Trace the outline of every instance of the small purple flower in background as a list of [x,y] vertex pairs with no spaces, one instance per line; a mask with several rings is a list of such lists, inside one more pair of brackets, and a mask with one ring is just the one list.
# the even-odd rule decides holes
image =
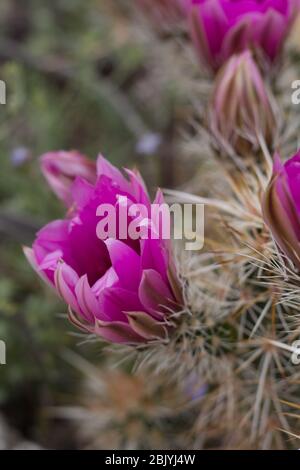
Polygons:
[[208,384],[201,382],[195,373],[193,373],[188,377],[187,382],[185,385],[185,391],[190,400],[200,400],[205,397],[209,390],[209,388]]
[[263,211],[264,219],[270,230],[276,242],[283,252],[295,265],[300,270],[300,151],[298,153],[282,165],[279,155],[275,155],[274,162],[273,175],[263,198]]
[[[126,197],[129,205],[140,203],[150,209],[150,200],[142,178],[137,172],[126,170],[128,178],[101,156],[97,160],[97,169],[93,173],[92,168],[94,164],[75,152],[60,152],[47,154],[41,158],[43,171],[55,193],[66,202],[69,208],[67,216],[64,220],[55,220],[39,231],[32,247],[24,249],[28,260],[43,279],[54,287],[69,306],[69,317],[74,324],[85,331],[98,335],[109,341],[117,343],[141,343],[166,336],[170,323],[168,319],[170,312],[180,308],[181,292],[170,245],[170,240],[154,239],[98,239],[96,232],[99,217],[95,214],[100,204],[109,204],[115,206],[117,212],[120,197]],[[164,200],[159,190],[154,202],[161,205]]]
[[278,131],[279,112],[275,104],[275,99],[263,79],[259,69],[254,60],[250,51],[246,51],[240,54],[233,55],[219,71],[215,81],[210,110],[210,127],[215,137],[224,147],[234,149],[236,153],[246,158],[253,150],[259,150],[261,140],[271,147],[276,140],[276,135]]
[[299,0],[186,0],[190,19],[191,35],[200,59],[203,64],[215,72],[231,55],[249,48],[257,51],[259,55],[263,54],[271,64],[279,56],[288,33],[299,9]]
[[138,141],[136,147],[136,151],[141,155],[147,155],[145,156],[153,155],[158,149],[162,142],[162,138],[160,134],[156,133],[145,133]]
[[14,148],[11,153],[10,160],[13,167],[17,168],[22,166],[29,161],[32,157],[32,153],[30,149],[26,147],[21,146],[21,147]]

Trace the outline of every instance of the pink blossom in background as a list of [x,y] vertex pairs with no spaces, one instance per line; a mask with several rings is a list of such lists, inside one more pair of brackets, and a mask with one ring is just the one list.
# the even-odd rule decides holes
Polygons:
[[190,24],[191,35],[201,62],[211,70],[215,71],[233,54],[249,48],[257,50],[259,54],[263,54],[272,64],[279,55],[294,19],[299,11],[299,0],[186,0]]
[[269,227],[276,242],[286,256],[293,261],[297,268],[300,269],[300,150],[296,155],[289,159],[286,163],[282,164],[279,155],[275,155],[274,164],[273,175],[263,199],[263,211],[265,222]]
[[[25,248],[25,253],[29,261],[41,277],[55,289],[69,306],[69,316],[72,322],[85,331],[98,335],[109,341],[117,343],[140,343],[159,338],[165,337],[169,325],[167,321],[170,311],[178,310],[181,299],[180,290],[169,240],[155,239],[99,239],[95,231],[100,218],[95,214],[100,204],[113,204],[118,211],[118,202],[121,196],[126,196],[130,203],[140,203],[150,208],[151,203],[142,178],[137,172],[126,170],[127,178],[117,169],[101,156],[97,159],[97,168],[92,172],[93,163],[87,164],[86,158],[77,153],[57,152],[42,157],[41,164],[45,175],[55,193],[67,203],[69,208],[66,218],[53,221],[39,231],[31,248]],[[162,193],[158,191],[154,202],[159,204],[163,203]],[[58,158],[55,167],[55,154]],[[52,165],[48,166],[50,160]]]

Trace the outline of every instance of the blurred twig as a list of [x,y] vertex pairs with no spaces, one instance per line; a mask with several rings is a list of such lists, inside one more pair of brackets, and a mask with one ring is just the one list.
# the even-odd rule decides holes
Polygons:
[[152,132],[142,118],[126,95],[112,83],[95,75],[87,85],[86,81],[82,80],[79,73],[78,67],[57,56],[37,57],[25,50],[24,46],[20,46],[17,42],[1,38],[0,47],[0,59],[5,60],[14,60],[45,74],[52,74],[60,78],[71,80],[80,84],[81,87],[96,98],[106,99],[122,119],[127,128],[137,140],[144,135]]

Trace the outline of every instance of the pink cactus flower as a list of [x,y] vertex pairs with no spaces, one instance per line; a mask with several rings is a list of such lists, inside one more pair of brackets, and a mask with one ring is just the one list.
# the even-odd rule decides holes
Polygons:
[[271,64],[279,55],[297,12],[299,11],[299,0],[187,0],[188,11],[190,19],[191,35],[201,62],[215,72],[232,54],[237,53],[249,48],[263,54]]
[[[68,305],[70,320],[80,328],[115,343],[141,343],[166,336],[170,323],[168,319],[171,311],[178,310],[181,300],[180,290],[169,240],[159,238],[131,239],[109,238],[98,239],[97,226],[100,219],[97,215],[97,208],[102,204],[112,205],[118,213],[121,196],[128,201],[128,207],[132,204],[141,204],[150,209],[150,200],[142,178],[137,172],[126,170],[127,178],[100,155],[94,172],[92,172],[93,164],[77,153],[49,153],[42,157],[42,166],[44,174],[57,195],[67,202],[69,209],[65,219],[53,221],[39,231],[32,247],[23,249],[29,261],[40,276],[54,288]],[[162,194],[158,190],[155,201],[158,205],[163,203]],[[155,226],[149,224],[149,230],[155,230]],[[58,158],[55,165],[55,154]]]
[[294,264],[300,270],[300,151],[296,155],[291,158],[284,164],[281,163],[279,155],[275,155],[274,162],[273,175],[265,193],[263,200],[263,209],[264,219],[270,230],[276,242],[282,251]]

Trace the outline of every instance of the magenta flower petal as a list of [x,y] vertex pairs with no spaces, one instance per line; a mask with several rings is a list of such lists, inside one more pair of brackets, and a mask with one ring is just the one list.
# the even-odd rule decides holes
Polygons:
[[[139,173],[128,170],[123,174],[100,156],[97,162],[98,175],[94,182],[84,177],[81,164],[78,168],[78,175],[73,173],[64,187],[67,191],[69,208],[65,219],[52,222],[39,231],[31,249],[23,250],[29,261],[40,276],[53,286],[69,306],[69,319],[77,327],[91,334],[99,335],[109,341],[128,344],[144,342],[160,338],[164,338],[171,326],[167,319],[171,309],[178,309],[180,286],[175,275],[169,276],[174,269],[170,240],[162,240],[155,220],[151,221],[151,203],[144,183]],[[125,210],[126,219],[132,222],[135,216],[132,210],[134,204],[142,204],[146,209],[146,227],[150,235],[153,230],[159,238],[154,240],[132,239],[127,236],[124,240],[116,229],[116,238],[98,237],[97,228],[99,221],[98,208],[103,204],[110,204],[117,219],[121,210]],[[163,204],[163,196],[159,191],[154,203]],[[137,218],[138,225],[145,221]],[[85,162],[85,170],[90,166]]]
[[87,181],[80,177],[77,177],[74,181],[71,187],[71,190],[72,204],[75,204],[76,210],[82,209],[86,206],[88,205],[89,201],[93,198],[94,190],[94,186]]
[[199,19],[202,23],[207,38],[209,38],[208,44],[211,51],[212,56],[216,57],[218,54],[222,45],[223,38],[227,31],[229,26],[229,22],[223,9],[219,1],[217,0],[213,0],[211,1],[203,2],[201,9],[197,9],[199,15]]
[[130,192],[130,187],[128,182],[119,170],[115,167],[101,155],[99,155],[97,161],[97,174],[99,179],[102,176],[106,176],[113,184],[113,186],[117,186],[125,192],[131,193]]
[[68,263],[70,262],[72,257],[68,244],[68,222],[59,220],[50,223],[38,232],[36,240],[33,245],[33,251],[40,272],[41,270],[53,285],[54,283],[54,272],[56,269],[58,260],[63,259]]
[[80,276],[87,274],[90,285],[93,285],[98,279],[104,275],[106,271],[111,265],[108,252],[105,243],[97,238],[96,229],[97,223],[96,210],[97,204],[92,201],[92,203],[86,206],[79,214],[75,215],[69,223],[68,246],[72,256],[72,260],[70,264],[77,271]]
[[[109,254],[112,265],[119,279],[121,285],[128,289],[132,290],[136,290],[138,286],[141,274],[141,260],[138,254],[124,242],[119,240],[109,239],[105,241]],[[130,266],[130,275],[128,275],[128,269]]]
[[300,214],[300,151],[294,157],[286,162],[284,166],[289,184],[290,189],[293,200],[298,214]]
[[190,18],[191,34],[195,47],[201,60],[213,71],[217,71],[231,55],[249,49],[253,49],[264,55],[271,64],[278,58],[297,12],[300,8],[298,0],[215,0],[187,0],[188,12]]
[[49,273],[49,278],[52,279],[52,275],[55,271],[57,268],[59,261],[62,259],[63,253],[61,250],[57,250],[47,254],[39,265],[38,268],[39,272]]
[[273,176],[268,186],[262,202],[263,213],[265,222],[269,226],[274,238],[284,254],[293,262],[298,269],[300,269],[300,192],[299,188],[300,176],[300,152],[283,164],[282,166],[277,155],[275,158]]
[[119,322],[97,322],[95,329],[95,334],[101,336],[105,339],[110,342],[122,344],[131,344],[140,343],[145,341],[145,339],[134,331],[130,325],[125,323]]
[[92,289],[94,293],[97,297],[100,295],[101,291],[107,288],[111,287],[115,287],[119,286],[119,279],[113,267],[110,267],[102,277],[96,282],[92,288]]
[[138,311],[143,309],[143,307],[136,292],[132,292],[125,289],[119,288],[117,287],[107,288],[108,289],[103,290],[99,297],[99,305],[102,312],[104,312],[107,318],[112,321],[120,321],[127,322],[127,318],[124,312],[128,310]]
[[174,299],[169,288],[165,282],[160,274],[156,271],[152,269],[144,270],[139,288],[139,298],[145,309],[156,315],[158,314],[161,315],[165,305],[167,307],[174,303]]
[[107,320],[100,310],[100,306],[98,301],[89,284],[88,279],[86,274],[80,278],[75,287],[75,293],[80,310],[82,314],[87,322],[94,322],[94,317],[98,318],[102,320]]
[[31,266],[36,272],[50,287],[54,287],[54,283],[52,279],[50,279],[54,276],[48,276],[46,272],[41,269],[36,259],[36,257],[33,249],[28,247],[23,247],[23,251],[26,258]]
[[169,263],[166,249],[164,244],[164,240],[146,239],[141,241],[141,266],[143,270],[153,269],[159,273],[165,282],[167,278],[167,268]]
[[[149,230],[150,237],[141,241],[141,266],[143,270],[153,269],[160,273],[163,279],[167,282],[167,275],[168,267],[170,264],[170,257],[169,253],[170,249],[170,239],[162,239],[163,229],[161,222],[161,220],[157,221],[152,219],[152,229]],[[159,189],[152,204],[159,205],[166,204],[162,193]],[[164,224],[170,229],[169,221],[163,220]],[[158,238],[154,237],[159,234]]]
[[139,204],[144,204],[149,210],[150,208],[150,201],[148,193],[145,185],[141,176],[139,172],[126,169],[126,173],[128,174],[130,178],[131,194],[134,200],[139,202]]
[[79,280],[77,273],[69,266],[65,263],[61,262],[58,266],[55,272],[55,285],[57,290],[60,295],[71,308],[80,314],[80,309],[75,291],[76,286]]

